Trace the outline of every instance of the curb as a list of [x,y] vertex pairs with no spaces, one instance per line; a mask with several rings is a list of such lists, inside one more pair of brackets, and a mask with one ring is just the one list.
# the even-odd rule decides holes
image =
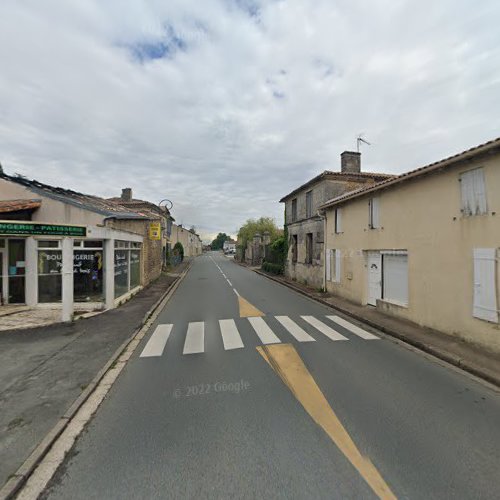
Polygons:
[[79,410],[94,392],[106,374],[130,344],[147,324],[152,317],[162,305],[164,301],[168,302],[168,300],[189,271],[195,259],[192,259],[184,271],[172,282],[161,296],[150,308],[144,315],[140,325],[133,332],[118,348],[89,384],[52,428],[45,436],[30,455],[4,485],[0,490],[0,500],[12,500],[25,484],[57,440],[68,426]]
[[315,297],[298,287],[292,284],[269,275],[259,270],[254,270],[254,272],[291,289],[301,294],[332,309],[336,310],[348,316],[372,327],[384,333],[416,348],[469,373],[499,388],[500,388],[500,377],[495,374],[485,371],[482,367],[456,356],[452,355],[447,352],[415,339],[409,338],[395,331],[369,319],[363,317],[341,307],[332,304],[318,297]]

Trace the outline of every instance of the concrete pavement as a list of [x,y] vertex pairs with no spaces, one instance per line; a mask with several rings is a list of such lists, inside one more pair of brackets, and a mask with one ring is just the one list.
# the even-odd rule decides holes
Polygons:
[[[42,496],[50,498],[374,498],[378,495],[371,473],[376,473],[389,492],[401,498],[498,498],[500,451],[500,394],[489,387],[395,342],[369,327],[357,326],[329,309],[213,253],[199,258],[130,360],[109,395]],[[316,384],[325,401],[308,401],[306,392]],[[267,361],[257,348],[270,341]],[[299,360],[285,356],[280,344],[295,352]]]

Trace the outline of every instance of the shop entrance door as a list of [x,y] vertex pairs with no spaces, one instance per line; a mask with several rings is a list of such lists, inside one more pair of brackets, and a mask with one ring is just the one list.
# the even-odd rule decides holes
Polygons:
[[12,304],[25,304],[25,275],[26,271],[25,258],[25,239],[8,239],[8,257],[7,261],[8,265],[7,273],[8,277],[8,282],[7,286],[8,290],[8,301],[3,301]]

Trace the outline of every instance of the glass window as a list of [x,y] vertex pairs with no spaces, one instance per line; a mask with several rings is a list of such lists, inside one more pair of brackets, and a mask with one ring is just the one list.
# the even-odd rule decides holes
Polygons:
[[140,254],[141,254],[140,250],[130,250],[130,288],[132,289],[140,285],[140,277],[141,273],[140,264]]
[[83,242],[80,240],[74,240],[73,245],[75,247],[81,247]]
[[62,287],[62,250],[38,250],[38,299],[39,303],[47,303],[60,302],[62,297],[61,291]]
[[83,246],[86,248],[103,248],[103,242],[100,240],[87,240],[83,242]]
[[59,248],[60,246],[60,240],[38,240],[38,248]]
[[74,275],[74,302],[97,301],[103,301],[103,251],[99,249],[90,250],[86,249],[77,249],[74,253],[74,261],[73,265]]
[[115,298],[119,297],[129,291],[129,250],[115,250],[115,255],[114,259],[115,267],[114,271],[115,285]]
[[9,303],[25,303],[25,239],[10,239],[8,243],[8,254],[9,298]]
[[306,217],[308,218],[312,217],[312,191],[308,191],[307,193],[306,191]]
[[0,239],[0,248],[5,248],[5,239]]

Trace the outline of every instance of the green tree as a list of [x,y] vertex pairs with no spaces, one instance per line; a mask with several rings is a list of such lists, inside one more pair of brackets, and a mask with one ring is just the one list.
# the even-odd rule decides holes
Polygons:
[[278,228],[273,218],[269,217],[261,217],[258,219],[250,219],[239,229],[238,236],[238,241],[241,246],[246,247],[248,241],[252,240],[255,234],[259,233],[262,237],[265,231],[269,232],[272,242],[284,233],[282,230]]
[[225,241],[231,239],[226,233],[218,233],[217,237],[212,241],[211,245],[211,249],[214,250],[219,250],[223,248],[223,245]]
[[176,242],[173,248],[173,254],[175,255],[179,255],[180,257],[180,261],[182,262],[184,258],[184,250],[183,246],[181,242]]

